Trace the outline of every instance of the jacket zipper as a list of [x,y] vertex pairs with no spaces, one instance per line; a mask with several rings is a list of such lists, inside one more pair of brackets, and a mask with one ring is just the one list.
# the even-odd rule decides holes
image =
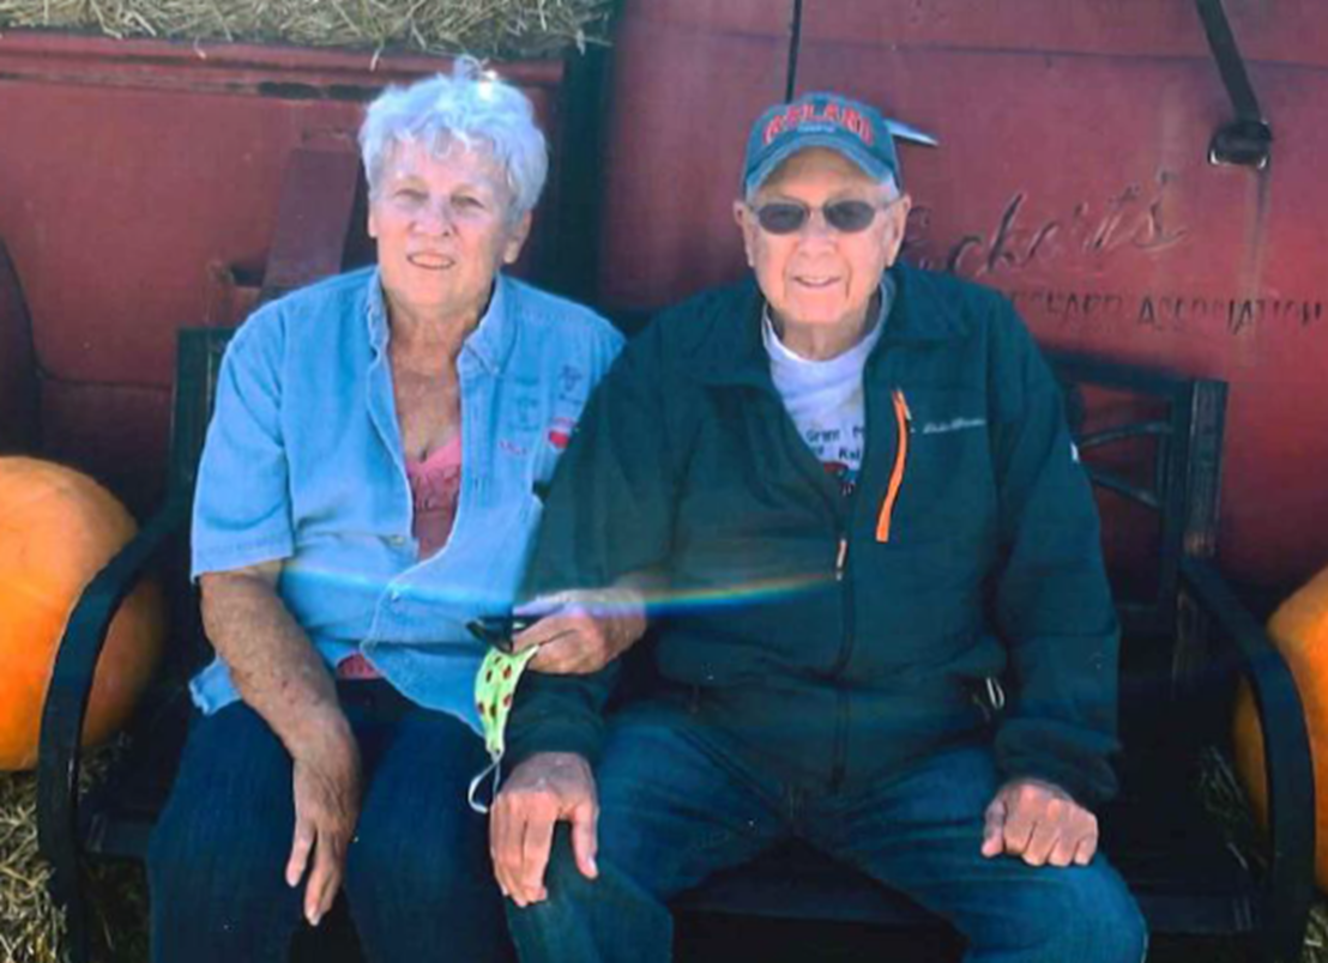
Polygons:
[[898,439],[895,460],[886,494],[878,515],[876,531],[876,541],[880,543],[888,543],[890,539],[892,516],[906,472],[912,416],[901,388],[895,388],[892,392],[892,398],[896,419]]
[[852,653],[854,638],[854,597],[852,580],[846,577],[849,558],[849,535],[851,528],[847,527],[840,529],[835,569],[835,581],[840,584],[841,606],[841,642],[840,651],[832,672],[832,679],[836,692],[836,723],[829,790],[836,793],[842,785],[845,777],[848,716],[847,696],[839,679],[846,667]]
[[[888,542],[893,511],[903,482],[907,464],[911,414],[902,389],[894,388],[891,394],[897,429],[896,455],[886,495],[878,515],[876,537],[878,542]],[[852,579],[848,578],[849,542],[854,512],[850,510],[848,520],[840,531],[835,566],[835,581],[841,585],[842,617],[842,638],[839,656],[831,675],[837,680],[846,668],[851,656],[854,642],[854,597]],[[841,686],[837,693],[837,719],[834,752],[830,783],[831,791],[837,791],[842,786],[846,773],[846,750],[849,708],[847,696]],[[867,453],[864,445],[863,470],[867,464]],[[864,401],[867,386],[864,378]],[[859,478],[860,486],[864,479]]]

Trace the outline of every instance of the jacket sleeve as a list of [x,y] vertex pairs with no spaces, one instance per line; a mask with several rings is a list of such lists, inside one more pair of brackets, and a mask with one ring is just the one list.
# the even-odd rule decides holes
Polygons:
[[1001,562],[994,581],[994,615],[1010,654],[1011,697],[996,735],[997,762],[1006,777],[1038,777],[1062,787],[1083,804],[1093,806],[1113,796],[1118,785],[1108,758],[1119,748],[1116,736],[1119,629],[1102,558],[1098,518],[1088,479],[1069,434],[1061,393],[1049,368],[1013,309],[1002,302],[1000,322],[992,331],[992,382],[993,440],[1000,515]]
[[[629,573],[665,570],[672,543],[676,474],[664,402],[660,342],[661,319],[628,344],[593,394],[554,475],[520,598],[527,599],[564,590],[605,588]],[[599,750],[602,709],[618,674],[617,660],[596,674],[575,676],[527,673],[516,694],[507,732],[508,755],[514,764],[534,753],[552,751],[575,752],[593,761]]]

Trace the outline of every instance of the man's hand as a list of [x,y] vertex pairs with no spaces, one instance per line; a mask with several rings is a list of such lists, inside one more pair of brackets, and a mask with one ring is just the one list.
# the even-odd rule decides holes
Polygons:
[[314,730],[315,735],[293,749],[293,788],[295,808],[295,831],[285,874],[288,885],[297,888],[308,870],[304,902],[304,914],[309,923],[316,926],[332,905],[343,878],[347,851],[358,817],[360,798],[360,766],[358,745],[343,716],[338,713],[327,725]]
[[981,853],[988,858],[1005,854],[1021,857],[1028,865],[1039,866],[1049,863],[1054,866],[1088,865],[1094,856],[1098,842],[1098,823],[1093,813],[1076,803],[1070,795],[1052,783],[1026,778],[1011,780],[1001,788],[987,808]]
[[597,875],[596,863],[598,806],[594,778],[587,760],[573,753],[537,753],[520,764],[507,779],[491,810],[490,847],[498,885],[521,908],[548,898],[544,878],[557,821],[571,822],[573,852],[581,874],[593,880]]
[[569,591],[539,598],[518,610],[519,614],[542,616],[539,621],[514,637],[514,652],[538,646],[539,650],[528,665],[536,671],[553,674],[588,674],[598,671],[625,651],[643,635],[646,628],[644,596],[634,588],[615,587],[593,591]]

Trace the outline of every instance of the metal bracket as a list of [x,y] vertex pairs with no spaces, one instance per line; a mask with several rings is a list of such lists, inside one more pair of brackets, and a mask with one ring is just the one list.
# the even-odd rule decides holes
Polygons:
[[1246,166],[1258,170],[1264,169],[1269,163],[1273,136],[1271,128],[1264,120],[1237,120],[1218,129],[1210,142],[1208,158],[1210,164]]
[[1210,164],[1243,166],[1262,171],[1270,161],[1273,136],[1271,127],[1264,118],[1221,0],[1195,0],[1205,30],[1209,45],[1236,114],[1236,120],[1217,129],[1210,141],[1208,159]]

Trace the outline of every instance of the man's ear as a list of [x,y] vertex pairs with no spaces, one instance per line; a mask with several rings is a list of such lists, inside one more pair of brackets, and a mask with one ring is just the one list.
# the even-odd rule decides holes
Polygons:
[[888,249],[887,265],[892,265],[898,256],[904,240],[907,227],[907,223],[912,204],[911,195],[904,194],[886,210],[887,226],[886,244]]
[[733,205],[733,213],[735,221],[741,230],[746,258],[749,267],[755,268],[755,246],[757,239],[756,234],[759,229],[752,211],[744,201],[736,200]]

